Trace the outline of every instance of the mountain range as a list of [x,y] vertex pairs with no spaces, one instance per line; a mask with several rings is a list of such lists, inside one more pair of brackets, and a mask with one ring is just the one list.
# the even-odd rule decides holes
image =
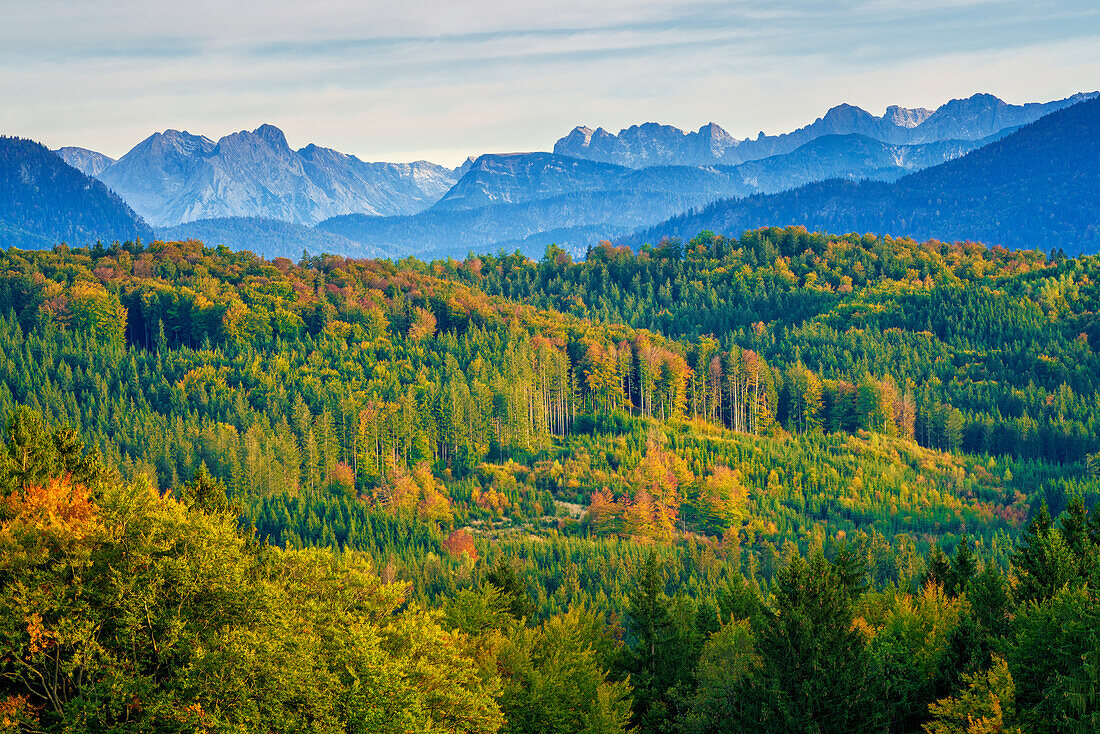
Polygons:
[[675,127],[653,123],[632,126],[613,134],[601,128],[578,127],[555,143],[554,152],[561,155],[634,167],[671,164],[690,165],[736,164],[790,152],[815,139],[829,135],[860,135],[894,145],[910,145],[948,140],[980,140],[1007,129],[1027,124],[1053,112],[1095,95],[1091,93],[1080,93],[1064,99],[1045,103],[1009,104],[990,94],[977,94],[965,99],[951,100],[934,111],[891,106],[879,117],[850,104],[837,105],[811,124],[786,134],[768,136],[761,132],[757,138],[737,139],[712,121],[695,132],[686,132]]
[[[790,193],[807,207],[818,192],[907,190],[909,175],[984,150],[1028,124],[1097,94],[1084,93],[1053,102],[1013,105],[986,94],[949,102],[933,111],[892,106],[879,117],[851,105],[839,105],[811,124],[787,134],[738,140],[712,122],[693,134],[653,122],[631,127],[616,134],[579,127],[556,143],[553,153],[486,154],[471,158],[455,169],[423,161],[411,163],[375,163],[313,144],[294,151],[279,128],[267,124],[218,139],[172,130],[152,134],[118,160],[75,146],[57,149],[55,159],[107,185],[142,218],[156,227],[155,237],[193,239],[274,255],[298,255],[304,249],[364,255],[464,254],[470,250],[517,248],[536,256],[550,242],[581,253],[599,239],[623,238],[667,220],[684,222],[718,200],[724,203],[704,211],[748,211],[754,207],[779,206],[773,215],[818,217],[759,195]],[[69,237],[74,233],[57,222],[34,236]],[[838,210],[834,223],[868,221],[878,227],[895,227],[891,221],[842,217]],[[947,228],[947,219],[936,222],[929,236]],[[102,239],[110,228],[80,235]],[[731,213],[726,228],[742,215]]]
[[152,224],[163,227],[214,217],[261,217],[308,225],[335,215],[357,212],[379,215],[396,215],[417,212],[441,197],[457,181],[453,170],[427,162],[401,163],[366,163],[354,156],[311,144],[297,151],[290,148],[282,131],[271,125],[263,125],[251,132],[244,131],[225,136],[216,142],[206,137],[173,130],[152,134],[117,161],[95,174]]
[[447,194],[427,211],[405,217],[378,217],[354,214],[331,218],[316,227],[384,251],[440,256],[463,256],[471,250],[515,248],[537,256],[550,242],[580,253],[595,241],[614,238],[672,215],[726,197],[741,197],[760,192],[779,191],[811,181],[834,178],[895,180],[908,172],[964,154],[988,141],[947,141],[924,145],[894,146],[857,135],[817,138],[793,152],[735,166],[653,166],[640,169],[546,153],[481,155]]
[[1014,247],[1060,248],[1069,253],[1093,252],[1100,248],[1100,99],[1093,98],[1049,115],[963,157],[906,176],[893,183],[824,181],[781,193],[720,201],[622,239],[625,244],[656,242],[666,237],[691,237],[704,229],[732,236],[752,227],[798,224],[817,231],[874,233],[910,236],[917,239],[971,240]]

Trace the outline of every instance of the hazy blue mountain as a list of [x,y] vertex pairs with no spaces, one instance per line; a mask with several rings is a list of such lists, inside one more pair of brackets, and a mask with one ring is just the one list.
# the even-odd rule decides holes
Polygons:
[[0,137],[0,247],[17,247],[27,249],[49,248],[61,242],[74,246],[92,245],[99,241],[106,243],[139,239],[152,240],[154,231],[116,195],[100,182],[85,175],[39,143],[19,138]]
[[481,155],[447,194],[433,206],[433,210],[450,210],[473,209],[499,204],[513,204],[549,198],[575,192],[662,192],[701,196],[711,199],[751,193],[754,189],[744,187],[735,172],[697,167],[673,166],[638,169],[578,159],[547,153],[502,154]]
[[252,132],[242,131],[213,141],[208,138],[172,130],[152,135],[98,176],[151,222],[164,227],[200,219],[231,217],[259,217],[309,225],[331,216],[355,212],[382,215],[410,214],[436,202],[456,181],[454,170],[423,161],[405,164],[364,162],[355,157],[312,144],[296,151],[290,148],[281,129],[265,124]]
[[643,224],[668,217],[673,213],[705,203],[712,197],[672,191],[623,190],[614,191],[580,191],[532,201],[499,204],[472,209],[432,209],[412,216],[384,217],[353,215],[334,217],[317,225],[315,229],[336,234],[397,256],[413,254],[423,257],[463,256],[470,251],[494,250],[502,246],[519,247],[528,255],[541,255],[548,237],[565,248],[582,252],[595,241],[614,238]]
[[548,245],[556,245],[565,249],[578,258],[583,257],[589,247],[603,240],[611,240],[630,234],[630,228],[604,224],[599,225],[584,225],[541,231],[522,238],[495,242],[493,246],[494,250],[502,250],[509,253],[519,251],[531,257],[537,257],[545,252]]
[[306,249],[312,254],[328,253],[359,257],[387,257],[389,253],[353,241],[336,234],[293,223],[255,217],[234,217],[198,220],[171,227],[162,227],[155,230],[157,238],[166,241],[200,240],[209,246],[224,245],[234,250],[246,250],[268,257],[288,257],[296,260]]
[[830,177],[896,179],[911,171],[964,153],[987,141],[956,141],[914,146],[894,146],[857,135],[821,137],[791,153],[730,167],[651,166],[639,169],[545,153],[484,155],[475,160],[454,187],[429,210],[411,217],[342,216],[319,223],[318,228],[397,254],[421,251],[439,255],[503,247],[537,255],[551,242],[581,251],[597,239],[622,236],[631,229],[653,223],[683,207],[697,207],[722,198],[776,190]]
[[912,145],[897,145],[883,142],[861,135],[829,135],[817,138],[791,152],[718,169],[734,172],[752,193],[775,193],[816,181],[837,178],[855,181],[865,179],[893,181],[909,173],[951,160],[990,143],[1012,130],[1006,130],[979,140],[951,140]]
[[621,130],[616,136],[601,127],[594,130],[580,125],[554,145],[554,154],[638,168],[660,165],[705,165],[723,162],[740,162],[727,160],[727,152],[740,143],[713,122],[695,132],[687,133],[672,126],[649,122]]
[[163,224],[169,221],[164,215],[170,204],[185,195],[206,158],[211,155],[217,144],[209,138],[171,129],[161,133],[155,133],[141,142],[115,163],[100,173],[98,178],[126,200],[128,204],[153,224]]
[[1100,251],[1100,99],[1092,99],[1051,114],[961,158],[904,177],[893,183],[825,181],[777,194],[722,201],[682,215],[625,239],[628,243],[653,242],[667,236],[688,238],[705,229],[733,236],[758,226],[804,225],[811,230],[907,235],[918,239],[973,240],[1013,247],[1061,248],[1071,253]]
[[115,159],[98,152],[83,148],[70,146],[60,148],[54,151],[59,156],[68,164],[88,176],[96,176],[115,162]]
[[617,187],[619,182],[633,170],[626,167],[537,152],[537,153],[491,154],[482,155],[472,162],[459,180],[432,208],[439,210],[475,209],[496,204],[518,203],[583,190],[604,190]]
[[716,124],[709,123],[696,132],[686,132],[674,127],[652,123],[632,126],[613,134],[601,128],[578,127],[555,143],[554,152],[562,155],[634,167],[657,165],[733,165],[793,151],[811,141],[827,135],[859,135],[895,145],[908,145],[949,140],[980,140],[1004,130],[1028,124],[1047,114],[1096,95],[1093,91],[1051,102],[1011,105],[989,94],[977,94],[967,99],[950,101],[934,111],[890,106],[880,118],[853,105],[843,104],[831,108],[825,115],[809,125],[786,134],[769,136],[761,132],[757,138],[736,139]]

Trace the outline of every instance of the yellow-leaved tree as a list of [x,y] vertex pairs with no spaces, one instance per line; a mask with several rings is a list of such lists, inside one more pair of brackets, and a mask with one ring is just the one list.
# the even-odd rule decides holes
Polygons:
[[[461,632],[446,630],[436,614],[406,604],[405,588],[380,581],[366,556],[319,551],[287,551],[259,544],[239,531],[238,517],[216,481],[182,490],[182,500],[160,495],[143,477],[131,483],[98,481],[102,468],[73,460],[83,452],[49,456],[64,444],[49,437],[30,452],[18,442],[43,437],[42,431],[9,424],[0,470],[0,711],[5,721],[35,730],[169,732],[222,731],[293,731],[386,734],[461,732],[477,734],[496,732],[502,724],[496,677],[482,672],[468,654]],[[23,458],[67,471],[44,479],[24,467]]]

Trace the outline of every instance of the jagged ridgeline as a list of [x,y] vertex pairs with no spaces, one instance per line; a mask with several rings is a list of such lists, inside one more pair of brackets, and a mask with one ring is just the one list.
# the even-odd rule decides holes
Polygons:
[[517,255],[422,263],[303,256],[299,264],[185,242],[28,252],[9,248],[0,260],[0,410],[7,419],[0,462],[0,715],[31,729],[451,731],[665,732],[950,731],[981,716],[993,730],[1060,731],[1052,720],[1087,730],[1095,721],[1100,529],[1097,513],[1100,260],[962,244],[811,234],[793,227],[665,242],[638,252],[602,244],[581,264],[554,247],[538,263]]

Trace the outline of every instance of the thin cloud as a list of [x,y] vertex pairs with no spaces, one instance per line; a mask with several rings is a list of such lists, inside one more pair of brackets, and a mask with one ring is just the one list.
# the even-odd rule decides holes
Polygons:
[[675,2],[663,0],[562,1],[549,4],[423,0],[397,4],[332,0],[310,3],[170,3],[127,0],[13,2],[0,33],[0,129],[61,145],[84,145],[117,156],[156,129],[183,128],[214,137],[269,121],[283,128],[294,145],[316,142],[374,160],[428,158],[453,163],[479,152],[544,149],[578,123],[615,128],[652,119],[694,129],[712,119],[740,137],[788,130],[811,121],[831,105],[845,100],[880,113],[887,103],[934,107],[951,97],[986,90],[1015,102],[1059,97],[1096,85],[1100,64],[1100,9],[1085,3],[1024,4],[999,0],[908,2],[900,0],[852,0],[848,2]]

